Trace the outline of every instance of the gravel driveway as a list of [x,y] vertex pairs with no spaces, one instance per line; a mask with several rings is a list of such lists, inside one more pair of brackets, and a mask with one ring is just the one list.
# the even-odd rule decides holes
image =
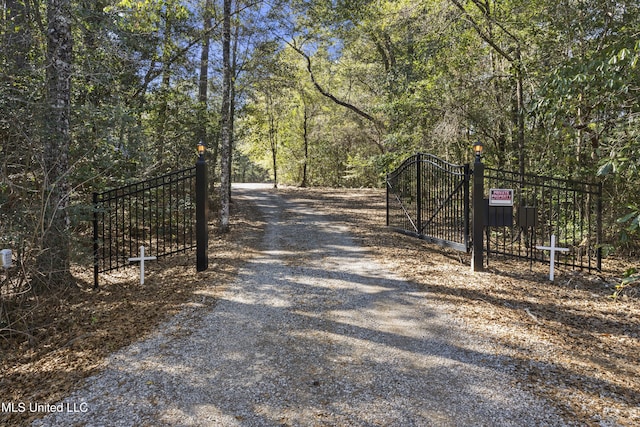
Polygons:
[[261,253],[242,268],[235,282],[224,291],[216,304],[190,307],[167,323],[153,336],[111,356],[106,370],[88,379],[86,385],[63,403],[64,413],[53,413],[33,424],[38,426],[71,425],[104,426],[178,425],[183,426],[503,426],[565,425],[549,404],[516,387],[510,375],[510,361],[492,356],[492,342],[465,333],[454,319],[441,312],[432,294],[384,269],[348,235],[346,228],[320,212],[306,209],[292,201],[288,202],[266,187],[235,187],[236,197],[248,198],[263,212],[267,225]]

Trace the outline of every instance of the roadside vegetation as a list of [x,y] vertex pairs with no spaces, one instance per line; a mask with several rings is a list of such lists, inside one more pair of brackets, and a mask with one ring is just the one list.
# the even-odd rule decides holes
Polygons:
[[[233,232],[229,196],[230,181],[266,181],[310,187],[382,187],[385,174],[410,154],[427,151],[457,164],[472,161],[471,144],[480,140],[485,146],[484,162],[490,167],[604,183],[603,248],[608,255],[629,259],[611,293],[617,300],[638,293],[640,195],[640,66],[640,4],[635,0],[533,1],[511,0],[254,1],[228,0],[3,0],[0,21],[0,249],[12,249],[14,268],[0,271],[0,339],[10,348],[31,343],[44,325],[35,315],[42,298],[75,296],[84,285],[74,272],[90,270],[93,246],[90,226],[92,193],[194,165],[197,143],[206,144],[215,219],[221,231]],[[61,306],[44,318],[72,316],[69,306]]]

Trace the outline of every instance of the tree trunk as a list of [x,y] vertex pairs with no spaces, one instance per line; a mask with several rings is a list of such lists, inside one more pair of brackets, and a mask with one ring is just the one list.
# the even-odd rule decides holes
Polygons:
[[[165,26],[164,31],[162,62],[162,78],[160,88],[160,102],[158,114],[157,133],[155,143],[158,150],[157,165],[162,173],[166,172],[164,164],[167,159],[167,140],[166,136],[169,113],[169,94],[171,90],[172,41],[171,36],[173,21],[173,17],[168,9],[165,9],[164,16],[164,22]],[[148,169],[145,173],[151,173]]]
[[235,100],[236,90],[235,79],[237,70],[238,52],[238,47],[240,26],[236,24],[233,36],[233,46],[230,52],[230,72],[229,95],[229,129],[230,141],[229,145],[230,147],[229,154],[228,169],[229,179],[227,188],[230,202],[232,197],[231,190],[232,179],[233,152],[235,129],[235,107],[236,105]]
[[526,165],[525,164],[525,114],[523,80],[523,75],[521,55],[519,46],[516,52],[515,74],[516,82],[517,118],[516,119],[518,157],[518,162],[520,175],[523,177],[525,172]]
[[308,133],[308,114],[307,105],[303,98],[303,143],[304,153],[302,173],[302,178],[301,187],[307,187],[308,183],[307,171],[308,167]]
[[278,152],[278,131],[276,121],[274,108],[273,101],[271,94],[267,94],[267,112],[269,127],[268,134],[272,157],[273,177],[274,177],[273,188],[278,188],[277,160]]
[[278,188],[277,164],[277,150],[276,146],[272,143],[272,156],[273,172],[274,180],[273,184],[273,188],[276,189]]
[[212,25],[211,8],[212,7],[211,0],[206,0],[204,9],[202,49],[200,59],[199,92],[198,118],[197,141],[209,147],[207,127],[208,119],[208,76],[209,64],[210,38],[210,33]]
[[231,0],[224,0],[223,5],[223,81],[221,119],[221,167],[220,190],[220,229],[223,233],[229,231],[230,213],[230,196],[229,191],[231,179],[230,173],[231,153],[231,83],[232,85],[230,53],[231,43]]
[[[276,135],[274,135],[273,126],[271,123],[270,128],[269,135],[271,150],[272,157],[273,177],[274,177],[273,188],[278,188],[277,160],[277,144]],[[272,122],[272,120],[269,121]]]
[[49,0],[47,4],[48,27],[47,36],[47,66],[46,70],[47,88],[46,132],[44,142],[42,163],[44,168],[43,185],[42,250],[37,259],[38,270],[46,283],[53,285],[65,285],[70,276],[70,249],[68,208],[70,191],[68,182],[70,134],[70,106],[72,62],[72,44],[70,0]]

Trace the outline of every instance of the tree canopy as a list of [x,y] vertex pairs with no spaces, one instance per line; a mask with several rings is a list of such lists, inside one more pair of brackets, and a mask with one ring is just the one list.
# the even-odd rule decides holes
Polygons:
[[[629,244],[640,224],[639,167],[640,3],[628,0],[377,0],[308,1],[304,0],[2,0],[0,65],[0,244],[18,248],[24,256],[37,258],[50,244],[48,229],[70,238],[69,259],[80,246],[71,244],[83,231],[88,193],[193,164],[196,144],[203,139],[215,168],[214,179],[245,176],[249,163],[253,164],[251,176],[262,176],[261,169],[269,171],[273,181],[303,185],[380,186],[385,172],[415,151],[431,152],[456,163],[471,160],[470,144],[479,139],[486,145],[486,163],[507,169],[604,181],[608,201],[616,201],[609,218],[612,235],[623,230]],[[69,68],[55,68],[69,59]]]

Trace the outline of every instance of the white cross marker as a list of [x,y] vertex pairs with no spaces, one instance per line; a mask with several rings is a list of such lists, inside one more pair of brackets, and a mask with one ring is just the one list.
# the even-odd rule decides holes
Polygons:
[[567,248],[561,248],[555,246],[556,241],[556,237],[552,233],[551,238],[551,243],[549,247],[541,246],[536,246],[537,249],[542,250],[546,250],[550,251],[550,271],[549,280],[552,281],[554,280],[554,275],[555,253],[556,251],[567,252],[571,249]]
[[131,262],[138,261],[140,262],[140,284],[143,285],[144,283],[144,269],[145,261],[148,260],[154,260],[158,258],[154,256],[151,256],[145,257],[145,248],[144,246],[140,246],[140,257],[129,258],[128,260]]

